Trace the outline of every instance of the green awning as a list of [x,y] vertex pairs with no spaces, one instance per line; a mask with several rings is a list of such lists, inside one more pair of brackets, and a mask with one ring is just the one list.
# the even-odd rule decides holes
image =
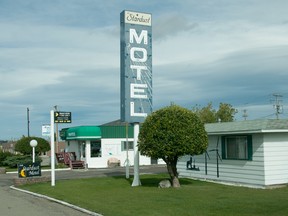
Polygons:
[[65,139],[68,140],[90,140],[101,139],[101,130],[99,127],[95,126],[80,126],[76,127],[68,128],[65,132]]

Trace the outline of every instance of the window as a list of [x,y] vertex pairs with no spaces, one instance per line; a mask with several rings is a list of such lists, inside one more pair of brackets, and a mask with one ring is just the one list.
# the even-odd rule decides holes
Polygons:
[[102,157],[101,148],[101,140],[94,140],[96,141],[91,141],[91,157]]
[[250,135],[246,135],[248,136],[226,136],[222,137],[222,157],[223,159],[242,160],[252,160],[252,136]]
[[[126,141],[122,141],[121,144],[121,150],[123,151],[127,151],[127,143],[126,145],[127,142]],[[134,150],[134,148],[133,141],[128,141],[128,151],[130,151]]]

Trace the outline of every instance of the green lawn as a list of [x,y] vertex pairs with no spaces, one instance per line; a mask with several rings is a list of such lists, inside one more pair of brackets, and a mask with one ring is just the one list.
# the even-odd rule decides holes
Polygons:
[[128,180],[123,177],[115,177],[95,178],[75,180],[61,180],[56,181],[56,186],[51,187],[51,183],[45,183],[21,186],[21,188],[50,196],[76,205],[107,216],[122,216],[136,216],[146,215],[153,216],[170,216],[178,216],[225,215],[249,215],[274,216],[288,215],[288,187],[273,189],[255,189],[222,185],[187,179],[181,179],[181,189],[161,189],[157,187],[159,182],[168,176],[164,175],[141,175],[141,180],[142,186],[136,187],[131,187],[132,178]]

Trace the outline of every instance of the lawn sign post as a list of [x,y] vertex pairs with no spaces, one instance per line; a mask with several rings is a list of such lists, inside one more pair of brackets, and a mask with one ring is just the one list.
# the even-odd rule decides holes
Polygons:
[[134,150],[134,178],[132,186],[137,186],[141,185],[139,177],[139,162],[138,139],[140,123],[144,122],[146,116],[152,112],[152,15],[147,13],[134,12],[125,10],[120,13],[121,36],[120,41],[121,63],[121,71],[120,75],[121,81],[120,85],[121,107],[120,105],[121,113],[121,121],[128,123],[133,123],[134,133],[134,140],[133,144]]
[[66,112],[58,111],[54,112],[54,110],[51,110],[50,113],[51,133],[50,135],[51,149],[51,186],[55,186],[55,147],[54,130],[54,124],[57,123],[71,123],[71,112]]
[[51,186],[55,186],[55,155],[54,157],[55,153],[54,132],[54,110],[51,110],[50,114],[51,130],[50,128],[51,132],[50,136],[51,150]]

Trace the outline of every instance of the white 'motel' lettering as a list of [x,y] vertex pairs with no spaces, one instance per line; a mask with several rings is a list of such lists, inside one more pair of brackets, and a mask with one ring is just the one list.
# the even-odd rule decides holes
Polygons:
[[[139,44],[143,41],[143,42],[146,46],[148,43],[148,34],[147,30],[142,30],[139,37],[138,37],[137,33],[135,29],[130,29],[129,33],[130,33],[129,37],[130,39],[130,43],[134,43],[134,39],[135,39],[137,44]],[[144,39],[144,41],[142,40]]]
[[143,117],[147,117],[147,113],[135,113],[134,108],[134,102],[130,102],[130,115],[132,116]]
[[137,74],[136,77],[137,80],[141,80],[141,74],[142,70],[147,70],[147,66],[135,65],[131,65],[130,68],[132,69],[136,69],[137,70],[136,73]]
[[148,88],[147,84],[139,84],[131,83],[130,86],[130,94],[131,98],[147,99],[148,97],[147,95],[143,94],[140,93],[145,93],[145,89],[144,91],[145,87],[146,89]]
[[[130,57],[132,61],[137,62],[142,62],[142,63],[147,61],[147,50],[145,48],[137,47],[132,47],[130,50]],[[138,54],[141,52],[142,52],[142,55]],[[139,55],[135,56],[135,54],[136,53]]]
[[[139,63],[145,63],[147,60],[147,51],[145,48],[141,47],[131,47],[130,52],[130,59],[132,62]],[[130,83],[130,97],[136,99],[148,99],[147,93],[146,95],[144,90],[148,88],[147,84],[144,84]],[[146,30],[142,30],[140,34],[141,35],[138,35],[135,29],[130,29],[129,32],[129,37],[130,44],[132,44],[136,41],[137,45],[142,43],[145,45],[149,44],[148,43],[148,31]],[[147,66],[141,65],[133,65],[133,63],[130,65],[131,71],[136,69],[136,75],[137,73],[136,79],[141,82],[141,73],[143,70],[147,70]],[[135,112],[135,106],[134,102],[130,102],[130,115],[133,116],[142,117],[146,117],[148,113],[141,113]]]

